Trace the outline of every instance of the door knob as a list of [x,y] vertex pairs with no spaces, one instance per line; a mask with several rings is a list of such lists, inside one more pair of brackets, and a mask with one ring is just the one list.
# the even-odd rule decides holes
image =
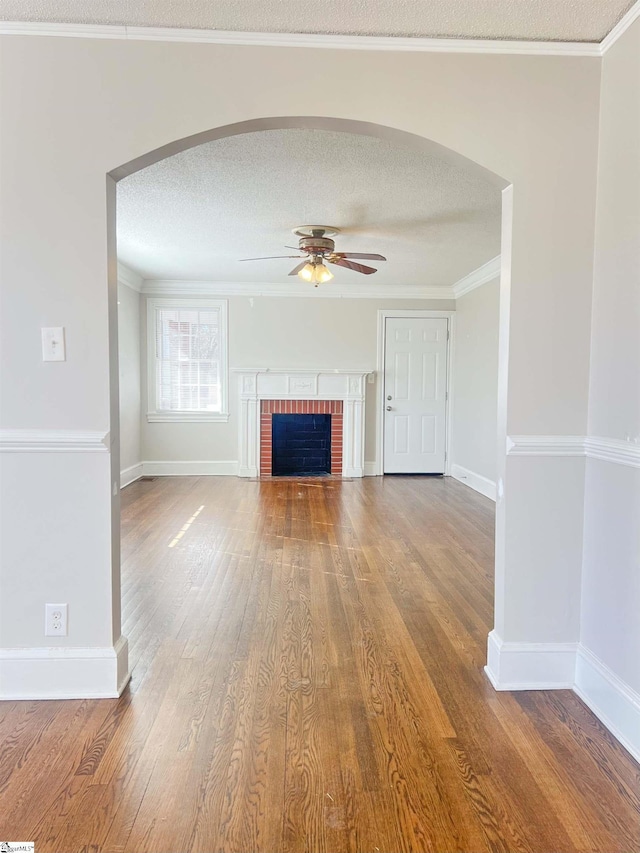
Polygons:
[[392,409],[392,407],[390,406],[386,406],[386,410],[389,411],[393,410]]

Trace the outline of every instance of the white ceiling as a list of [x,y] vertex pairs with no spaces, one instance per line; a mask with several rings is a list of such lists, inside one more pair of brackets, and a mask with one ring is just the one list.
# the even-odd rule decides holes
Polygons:
[[633,4],[633,0],[347,0],[199,0],[35,0],[0,0],[0,20],[213,29],[256,32],[350,34],[391,36],[571,41],[601,41]]
[[336,280],[388,286],[449,286],[500,253],[500,191],[476,176],[435,157],[402,148],[377,138],[321,130],[289,129],[250,133],[207,143],[164,160],[118,182],[118,259],[147,279],[173,279],[230,282],[291,282],[287,274],[298,262],[286,259],[240,263],[241,258],[297,254],[283,247],[298,245],[291,229],[304,224],[338,225],[343,231],[335,238],[337,251],[377,252],[389,260],[371,265],[379,268],[374,277],[335,267]]

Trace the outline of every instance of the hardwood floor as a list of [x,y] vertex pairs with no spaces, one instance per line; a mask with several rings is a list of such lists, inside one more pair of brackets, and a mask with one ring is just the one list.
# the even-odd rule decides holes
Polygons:
[[496,694],[483,673],[487,634],[492,625],[493,504],[455,481],[416,477],[369,478],[361,481],[275,479],[261,482],[212,477],[159,479],[134,483],[123,492],[123,608],[134,678],[120,700],[3,703],[0,709],[0,837],[35,841],[37,853],[79,851],[94,853],[220,851],[279,853],[283,851],[390,853],[405,851],[498,851],[631,853],[640,850],[640,768],[571,691]]

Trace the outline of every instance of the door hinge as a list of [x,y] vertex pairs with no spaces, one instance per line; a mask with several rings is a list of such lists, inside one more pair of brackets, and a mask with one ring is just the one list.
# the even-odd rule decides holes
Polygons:
[[448,328],[447,331],[447,342],[450,338],[450,332]]
[[448,399],[448,391],[445,391],[445,401],[449,400]]

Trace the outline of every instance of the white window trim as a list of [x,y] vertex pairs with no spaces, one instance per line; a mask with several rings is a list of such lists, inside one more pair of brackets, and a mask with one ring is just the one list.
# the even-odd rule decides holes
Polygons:
[[[228,299],[194,298],[175,298],[155,297],[147,300],[147,372],[148,404],[147,419],[148,423],[195,422],[229,422],[228,398]],[[164,308],[200,309],[213,308],[220,310],[221,347],[220,353],[222,385],[221,392],[221,412],[177,411],[158,410],[157,405],[156,342],[156,310]]]

